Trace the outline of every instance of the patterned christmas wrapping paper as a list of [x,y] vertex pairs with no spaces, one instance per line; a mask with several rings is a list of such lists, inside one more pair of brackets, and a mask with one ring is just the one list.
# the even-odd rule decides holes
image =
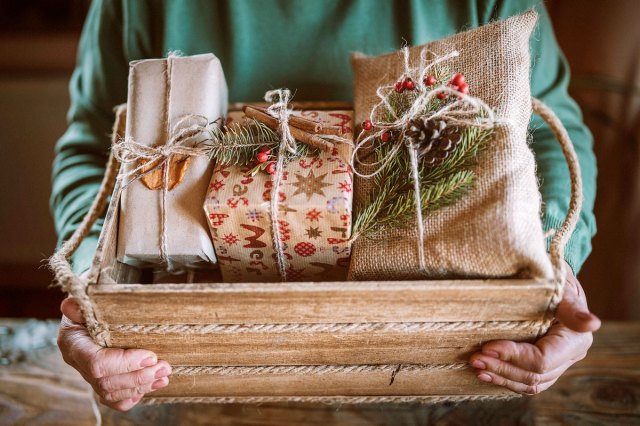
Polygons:
[[[353,185],[353,174],[348,163],[353,149],[348,143],[338,143],[331,153],[322,152],[318,157],[302,157],[285,164],[279,195],[279,222],[286,263],[287,281],[328,281],[345,280],[350,256],[350,239]],[[272,175],[261,171],[253,176],[249,175],[250,167],[215,165],[204,206],[221,272],[225,282],[281,282],[274,249],[270,209]],[[353,111],[295,111],[294,114],[320,121],[329,125],[341,126],[344,139],[353,140]],[[240,112],[231,112],[228,120],[241,120],[244,115]]]

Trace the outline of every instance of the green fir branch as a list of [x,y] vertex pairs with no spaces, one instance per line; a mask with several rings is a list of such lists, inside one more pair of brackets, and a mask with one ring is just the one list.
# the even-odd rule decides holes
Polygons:
[[[271,151],[271,159],[276,160],[281,139],[278,133],[259,121],[245,117],[244,121],[218,127],[212,127],[209,131],[209,138],[205,143],[209,150],[209,158],[219,164],[241,166],[253,164],[259,151],[267,146]],[[309,155],[317,155],[318,150],[303,143],[297,143],[296,153],[286,152],[285,161]]]
[[[387,158],[395,144],[378,142],[373,152],[378,162],[388,161],[387,165],[374,178],[374,188],[367,202],[356,208],[353,226],[353,235],[357,236],[361,235],[368,236],[387,227],[403,227],[413,224],[411,218],[415,216],[415,196],[409,156],[404,147],[391,159]],[[476,177],[472,167],[476,164],[478,155],[488,146],[493,134],[491,129],[476,127],[467,127],[462,130],[461,139],[453,152],[441,163],[434,167],[428,167],[419,162],[420,195],[423,215],[452,204],[465,195],[474,187]],[[411,96],[394,93],[389,96],[390,106],[399,117],[411,106]],[[427,106],[426,114],[435,111],[441,107],[441,100]],[[381,119],[391,123],[395,119],[389,110]],[[439,80],[444,77],[438,75]]]

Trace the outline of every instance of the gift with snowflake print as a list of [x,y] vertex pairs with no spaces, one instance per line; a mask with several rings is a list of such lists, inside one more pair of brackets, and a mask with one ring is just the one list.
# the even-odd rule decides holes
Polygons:
[[[293,158],[285,163],[280,186],[278,205],[278,223],[283,257],[286,263],[286,276],[282,277],[278,267],[271,222],[270,201],[272,185],[272,167],[277,155],[266,147],[258,152],[254,162],[244,165],[233,165],[218,163],[215,167],[204,205],[224,282],[324,281],[345,280],[350,256],[351,217],[353,176],[349,163],[352,147],[345,143],[337,143],[330,151]],[[352,141],[353,135],[352,111],[294,111],[292,115],[315,120],[325,125],[341,128],[341,137]],[[226,125],[244,120],[242,112],[230,112]]]

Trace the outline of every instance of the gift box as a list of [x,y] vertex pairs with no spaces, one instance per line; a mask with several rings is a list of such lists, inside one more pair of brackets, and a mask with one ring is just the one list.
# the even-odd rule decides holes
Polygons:
[[[438,402],[512,397],[516,394],[504,387],[477,380],[475,369],[468,364],[470,354],[479,350],[484,343],[494,340],[534,341],[544,333],[554,321],[554,312],[562,295],[564,281],[560,275],[551,279],[538,277],[489,279],[415,280],[385,279],[376,274],[371,281],[223,283],[214,270],[193,270],[183,276],[156,277],[147,270],[119,262],[115,254],[119,233],[121,182],[113,181],[118,165],[111,159],[95,206],[104,205],[111,188],[115,186],[89,277],[85,280],[72,275],[67,259],[77,244],[88,232],[102,209],[96,208],[50,262],[58,282],[82,304],[83,320],[96,343],[104,347],[149,349],[172,365],[170,385],[145,397],[144,403],[208,402],[215,403],[323,402],[340,403]],[[551,241],[551,254],[555,265],[562,261],[563,249],[576,224],[580,208],[580,173],[573,147],[559,121],[547,110],[544,119],[550,122],[568,160],[572,191],[571,210]],[[499,51],[498,41],[510,40],[527,47],[523,25],[529,26],[532,12],[455,36],[461,45]],[[235,199],[242,205],[246,183],[239,182],[224,189],[238,192]],[[222,221],[238,216],[233,210],[217,207]],[[307,109],[346,110],[350,107],[314,104]],[[284,193],[295,180],[290,170],[282,186]],[[267,243],[268,230],[256,240]],[[495,34],[494,42],[488,43],[485,34]],[[393,257],[382,252],[379,263]],[[389,72],[378,72],[379,78],[388,79]],[[244,240],[235,244],[248,245],[255,240]],[[545,111],[537,102],[533,104],[536,110]],[[302,167],[294,162],[288,167]],[[227,184],[226,175],[220,184]]]
[[[163,190],[162,169],[159,168],[143,177],[136,175],[129,180],[124,178],[120,209],[119,234],[116,257],[122,262],[139,267],[152,266],[174,270],[178,269],[207,267],[215,263],[215,254],[201,207],[213,166],[206,156],[182,157],[175,155],[167,161],[170,166],[168,191]],[[227,104],[227,87],[219,60],[211,54],[186,57],[173,57],[132,62],[130,66],[128,102],[125,140],[152,147],[166,144],[176,133],[204,117],[209,123],[226,114]],[[141,165],[139,160],[124,165],[121,174],[127,175]],[[164,249],[167,253],[161,253],[163,231],[165,235]],[[196,138],[189,145],[197,143]]]
[[[557,302],[558,284],[555,280],[531,279],[300,282],[228,283],[223,281],[216,270],[191,270],[185,275],[150,274],[148,270],[119,262],[116,257],[119,219],[120,183],[113,181],[117,164],[111,160],[98,202],[105,203],[109,185],[115,185],[89,277],[85,280],[68,281],[69,265],[61,269],[58,254],[51,264],[63,288],[82,301],[85,324],[96,343],[104,347],[148,349],[173,366],[170,385],[145,396],[145,403],[183,402],[242,403],[297,401],[347,403],[439,401],[511,397],[515,394],[506,388],[477,380],[474,368],[467,364],[468,357],[485,343],[494,340],[532,341],[544,333],[553,320],[552,307]],[[97,214],[76,231],[77,238],[90,230]],[[308,108],[338,110],[345,107],[323,103]],[[121,113],[116,128],[127,119]]]
[[[349,165],[352,147],[346,143],[337,143],[330,152],[321,152],[316,156],[306,156],[289,161],[284,165],[278,203],[278,219],[286,277],[282,277],[279,271],[274,243],[270,198],[272,185],[272,175],[263,171],[252,173],[253,166],[216,165],[211,179],[204,206],[224,282],[237,282],[316,281],[345,280],[350,254],[350,237],[353,175]],[[352,140],[352,111],[298,111],[293,114],[313,119],[330,126],[341,126],[343,139]],[[228,117],[232,121],[243,120],[242,113],[235,112]]]

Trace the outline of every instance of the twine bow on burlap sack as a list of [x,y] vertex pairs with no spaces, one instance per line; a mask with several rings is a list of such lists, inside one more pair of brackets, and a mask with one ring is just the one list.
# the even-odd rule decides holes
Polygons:
[[[429,53],[426,48],[421,51],[418,66],[411,66],[409,47],[402,48],[404,70],[397,81],[405,81],[409,78],[416,85],[413,90],[416,95],[411,106],[405,113],[398,115],[391,104],[390,97],[395,93],[395,84],[378,86],[376,92],[379,102],[374,105],[369,115],[369,119],[375,131],[362,130],[358,137],[352,154],[351,165],[355,174],[362,178],[371,178],[381,173],[405,147],[410,160],[411,176],[416,204],[415,209],[416,225],[418,232],[417,248],[420,271],[427,274],[424,246],[425,233],[422,209],[420,181],[419,176],[419,163],[418,146],[405,136],[406,130],[411,122],[417,118],[436,119],[454,125],[491,129],[500,124],[507,124],[507,121],[496,117],[493,109],[480,99],[470,95],[461,93],[454,88],[446,86],[428,87],[425,80],[431,70],[438,65],[460,55],[457,50],[431,60],[427,58]],[[387,131],[399,135],[393,142],[394,146],[384,160],[369,163],[362,161],[359,155],[361,150],[369,151],[374,140],[381,138]],[[451,100],[435,111],[425,112],[434,99],[444,94]],[[380,120],[384,113],[391,114],[393,121]]]

